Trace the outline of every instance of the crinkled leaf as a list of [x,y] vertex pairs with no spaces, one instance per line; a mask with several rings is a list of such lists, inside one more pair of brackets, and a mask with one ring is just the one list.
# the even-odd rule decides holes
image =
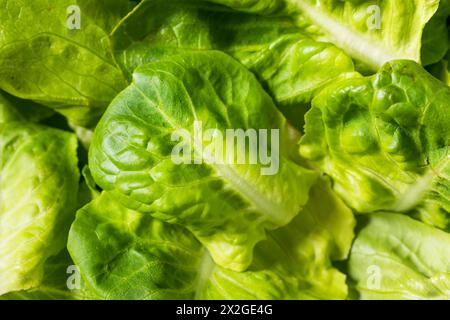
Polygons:
[[0,125],[0,279],[0,294],[39,286],[44,275],[44,265],[48,258],[56,254],[65,247],[68,230],[74,216],[79,175],[77,167],[76,149],[77,145],[76,137],[70,133],[33,124],[22,122],[12,122]]
[[346,80],[327,87],[313,100],[313,107],[306,116],[306,134],[302,139],[300,150],[303,156],[311,160],[334,179],[334,188],[349,205],[360,212],[368,212],[384,210],[405,212],[418,207],[424,221],[446,229],[450,224],[449,209],[449,178],[450,114],[448,110],[450,98],[450,88],[434,78],[413,61],[396,61],[387,64],[373,77]]
[[0,91],[0,123],[4,123],[14,121],[26,121],[37,122],[43,119],[47,118],[51,116],[53,112],[49,109],[45,107],[30,101],[23,100],[12,96],[4,92]]
[[345,299],[347,292],[345,276],[331,265],[331,260],[340,260],[347,256],[353,236],[354,219],[352,213],[332,191],[326,182],[321,182],[312,189],[311,198],[304,210],[289,225],[275,231],[270,231],[267,239],[256,245],[254,261],[246,272],[231,271],[215,264],[199,242],[184,228],[162,222],[144,214],[129,210],[119,204],[113,194],[105,193],[78,212],[76,220],[71,229],[69,240],[69,249],[84,279],[93,292],[101,298],[110,299],[313,299]]
[[[181,224],[189,229],[208,248],[216,263],[237,270],[243,270],[250,264],[253,246],[264,237],[265,230],[285,225],[298,213],[307,200],[309,189],[317,176],[315,172],[302,168],[290,160],[290,153],[296,142],[291,139],[291,129],[270,98],[251,73],[233,59],[220,52],[199,52],[175,56],[139,67],[133,75],[133,83],[113,101],[96,129],[90,151],[89,165],[96,183],[105,190],[114,191],[121,198],[124,205],[168,222]],[[240,154],[246,158],[243,164],[238,164],[236,147],[233,152],[234,158],[230,160],[230,150],[215,151],[216,160],[205,152],[213,146],[226,135],[226,129],[267,130],[270,135],[278,130],[279,140],[267,139],[267,146],[270,156],[270,164],[264,165],[259,161],[255,165],[249,162],[250,152],[261,152],[261,145],[246,149]],[[174,149],[180,142],[187,146],[186,156],[199,159],[202,164],[190,163],[176,164],[171,155]],[[214,137],[214,143],[205,136],[194,139],[195,121],[202,121],[203,131],[214,129],[223,135]],[[193,138],[172,139],[181,127]],[[264,174],[270,167],[273,173]]]
[[232,11],[200,1],[157,1],[142,1],[136,8],[116,29],[112,37],[112,41],[118,61],[130,75],[136,67],[147,62],[155,61],[183,50],[199,50],[211,49],[223,51],[231,55],[242,63],[256,75],[274,98],[277,105],[286,114],[298,112],[295,122],[299,122],[315,92],[338,77],[354,70],[352,60],[339,49],[328,43],[314,41],[303,34],[301,28],[297,28],[290,17],[265,17]]
[[[109,11],[103,2],[60,0],[20,0],[16,1],[0,0],[0,29],[2,30],[0,38],[0,88],[15,96],[36,101],[50,107],[67,116],[73,123],[86,126],[94,125],[105,108],[116,94],[126,86],[125,78],[113,60],[107,33],[103,28],[106,21],[102,19],[97,20],[102,11]],[[80,29],[69,28],[70,23],[76,18],[77,10],[73,9],[74,5],[79,7]],[[122,3],[127,1],[118,0],[113,3]]]

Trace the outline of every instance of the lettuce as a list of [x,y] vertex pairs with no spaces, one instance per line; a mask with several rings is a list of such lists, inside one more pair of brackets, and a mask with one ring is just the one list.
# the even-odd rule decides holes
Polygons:
[[[291,140],[289,126],[270,98],[250,72],[234,60],[220,52],[198,52],[172,56],[164,60],[144,65],[133,73],[134,82],[114,100],[103,117],[96,129],[90,151],[89,165],[95,180],[103,190],[115,192],[121,198],[124,205],[168,222],[180,224],[188,228],[209,250],[216,263],[237,271],[244,271],[252,261],[252,249],[256,243],[265,238],[264,229],[273,229],[287,224],[295,217],[307,201],[310,188],[318,174],[298,165],[290,157],[290,148],[294,147],[296,142]],[[227,129],[238,128],[246,132],[256,129],[272,133],[264,145],[271,153],[268,165],[237,160],[238,147],[226,141],[226,147],[219,148],[216,144],[225,145],[222,137],[197,137],[196,125],[204,126],[203,131],[218,130],[224,138]],[[180,143],[176,138],[180,129],[192,138],[183,138],[182,142],[191,161],[179,163],[173,161],[172,153]],[[245,149],[246,154],[241,154],[247,159],[262,153],[261,139],[253,151]],[[209,156],[206,151],[211,148],[216,149]],[[273,136],[274,131],[279,133],[279,139]],[[265,175],[264,171],[273,170],[270,174]],[[231,154],[230,147],[236,149]]]
[[421,223],[403,215],[388,213],[378,213],[369,215],[362,220],[362,228],[358,233],[352,248],[348,264],[349,276],[359,298],[366,299],[437,299],[446,300],[450,299],[450,265],[449,261],[450,251],[450,235],[444,232]]
[[448,106],[450,99],[450,88],[434,78],[413,61],[395,61],[386,64],[377,74],[371,77],[345,80],[328,87],[315,97],[312,108],[306,116],[305,135],[302,139],[300,147],[301,154],[314,162],[326,173],[334,178],[334,188],[349,205],[357,211],[364,213],[382,210],[401,212],[417,210],[420,219],[444,229],[449,228],[450,218],[450,189],[448,183],[450,165],[449,160],[450,132]]
[[288,225],[275,231],[270,231],[267,238],[256,246],[253,262],[246,272],[236,272],[216,265],[208,252],[192,234],[180,226],[168,224],[122,206],[111,192],[104,193],[78,212],[69,237],[69,251],[80,269],[89,292],[103,299],[309,299],[344,299],[347,294],[345,276],[331,265],[331,260],[341,260],[347,257],[353,237],[354,218],[352,212],[332,192],[328,182],[324,180],[313,187],[310,200],[303,211]]
[[0,300],[157,299],[287,299],[450,299],[450,86],[449,0],[0,0]]
[[[107,1],[115,4],[106,9],[106,1],[37,0],[31,1],[24,0],[14,1],[0,0],[0,8],[7,8],[0,11],[0,27],[2,35],[0,39],[0,87],[5,91],[20,98],[32,100],[52,108],[68,117],[76,125],[93,126],[114,96],[126,86],[126,81],[113,59],[108,40],[108,27],[111,23],[104,19],[112,20],[116,15],[115,22],[127,11],[120,11],[119,3],[129,3],[124,0]],[[78,5],[82,19],[82,29],[71,29],[67,27],[69,6]],[[97,26],[97,20],[102,22]],[[102,13],[103,10],[111,14]]]

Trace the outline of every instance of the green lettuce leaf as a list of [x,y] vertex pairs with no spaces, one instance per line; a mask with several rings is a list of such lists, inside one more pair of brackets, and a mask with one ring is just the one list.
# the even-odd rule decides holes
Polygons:
[[76,199],[79,175],[77,165],[76,149],[77,145],[76,137],[70,133],[25,122],[11,122],[0,125],[0,269],[0,294],[37,287],[41,282],[44,275],[44,265],[48,258],[56,254],[65,247],[69,226],[73,219],[76,208]]
[[5,294],[0,296],[0,300],[68,300],[91,299],[97,298],[89,294],[84,288],[81,276],[78,270],[71,259],[68,251],[64,249],[58,255],[48,258],[44,266],[43,278],[39,286],[28,290],[16,291]]
[[446,20],[450,11],[450,6],[448,0],[380,0],[361,1],[321,0],[286,0],[291,4],[299,9],[302,16],[321,29],[321,39],[325,35],[332,43],[346,51],[349,55],[376,70],[389,61],[400,59],[409,59],[427,65],[435,63],[441,60],[449,48],[448,35]]
[[369,214],[362,222],[362,228],[359,232],[352,247],[348,265],[349,276],[359,298],[364,299],[429,299],[450,300],[450,234],[431,227],[402,215],[387,213]]
[[132,0],[76,0],[77,4],[79,5],[82,12],[92,21],[98,26],[102,28],[105,32],[109,34],[126,15],[131,12],[136,4],[136,1]]
[[[189,229],[210,251],[216,263],[242,272],[251,262],[253,246],[265,237],[265,229],[272,229],[288,224],[307,201],[309,189],[317,177],[317,173],[297,165],[291,158],[290,154],[298,140],[292,138],[291,128],[252,74],[237,62],[223,53],[202,51],[195,53],[179,55],[142,66],[135,71],[133,83],[112,102],[96,129],[90,151],[89,167],[96,182],[102,189],[116,192],[125,206],[141,211],[168,222],[181,224]],[[258,130],[265,130],[272,138],[260,139],[244,150],[224,141],[227,129]],[[173,158],[173,151],[181,144],[186,148],[183,157],[188,156],[192,161],[177,164]],[[253,165],[248,159],[265,152],[266,146],[270,156],[270,167],[257,160]],[[205,133],[208,129],[215,130],[214,137],[198,136],[199,131],[195,129],[200,121]],[[182,141],[175,139],[183,128]]]
[[[20,0],[16,1],[0,0],[0,23],[0,88],[9,93],[20,98],[33,100],[52,108],[65,115],[75,124],[85,126],[93,126],[113,97],[125,87],[127,83],[121,71],[114,62],[107,33],[104,28],[110,27],[113,15],[117,14],[116,6],[130,3],[124,0],[106,1],[94,1],[82,0],[78,1],[66,0]],[[77,13],[79,13],[80,29],[74,22]]]
[[206,249],[184,228],[154,219],[147,215],[127,209],[119,204],[113,193],[104,193],[78,212],[76,220],[71,228],[68,247],[75,262],[79,268],[87,287],[97,296],[103,299],[309,299],[345,299],[347,295],[345,276],[331,265],[331,260],[341,260],[346,258],[353,238],[354,219],[352,213],[332,191],[327,181],[321,181],[311,190],[311,197],[305,208],[288,226],[269,232],[268,239],[261,242],[256,246],[254,261],[246,272],[237,272],[226,269],[214,263]]
[[[298,28],[290,17],[266,17],[232,11],[225,8],[200,1],[177,1],[157,0],[155,1],[142,1],[118,26],[112,34],[112,42],[118,62],[129,75],[139,66],[145,63],[155,61],[183,50],[220,50],[229,54],[238,60],[254,73],[274,99],[279,108],[292,119],[299,127],[304,114],[315,92],[338,77],[354,71],[353,62],[343,51],[328,43],[314,41],[302,33],[302,29]],[[260,5],[255,0],[251,4]],[[239,1],[238,5],[248,5]],[[272,0],[266,4],[273,5]]]
[[306,133],[301,142],[300,151],[303,156],[311,160],[322,170],[334,179],[334,188],[348,204],[359,212],[371,212],[381,210],[404,212],[414,209],[419,210],[419,216],[426,222],[445,229],[450,226],[450,166],[449,162],[450,130],[450,115],[448,109],[450,98],[450,88],[437,80],[412,61],[396,61],[387,64],[373,77],[346,80],[333,84],[322,91],[313,101],[313,107],[306,116]]

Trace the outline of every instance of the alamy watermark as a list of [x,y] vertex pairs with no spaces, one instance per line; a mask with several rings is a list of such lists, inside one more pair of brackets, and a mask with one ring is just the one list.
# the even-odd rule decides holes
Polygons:
[[[361,9],[366,11],[365,12],[364,17],[366,17],[366,26],[369,31],[378,30],[382,29],[382,10],[380,6],[381,5],[373,4],[369,4],[365,8],[364,10],[364,7]],[[361,16],[361,13],[358,9],[354,14],[353,18],[358,21]],[[340,1],[344,2],[347,0],[342,0]],[[366,4],[363,5],[366,6]]]
[[190,131],[181,128],[174,131],[171,136],[172,141],[178,142],[172,150],[171,157],[172,161],[177,165],[186,164],[239,164],[260,165],[260,175],[275,175],[279,170],[279,129],[225,129],[224,132],[218,129],[208,129],[204,130],[202,121],[195,121],[193,127],[193,135]]
[[382,275],[381,268],[377,265],[370,265],[367,269],[367,274],[366,287],[371,290],[379,290],[381,287]]
[[68,16],[66,22],[66,27],[71,30],[80,30],[81,28],[81,10],[79,6],[75,5],[70,5],[72,6],[67,7],[67,14]]
[[66,270],[66,273],[69,274],[68,279],[67,277],[66,285],[69,290],[77,290],[81,289],[81,277],[79,269],[76,265],[69,265]]
[[366,24],[369,30],[380,30],[381,28],[381,10],[380,6],[376,5],[371,5],[367,8],[367,12],[369,15]]

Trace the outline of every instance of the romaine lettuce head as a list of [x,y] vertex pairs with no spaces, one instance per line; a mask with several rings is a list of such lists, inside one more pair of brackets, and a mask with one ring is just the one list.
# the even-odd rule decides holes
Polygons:
[[[90,151],[89,165],[96,183],[105,190],[115,192],[125,206],[171,223],[175,223],[188,227],[209,250],[216,263],[235,270],[244,270],[251,262],[253,246],[265,237],[265,229],[272,229],[288,224],[307,201],[309,189],[317,177],[317,173],[299,166],[290,159],[290,154],[296,143],[296,139],[292,139],[291,128],[252,74],[232,58],[220,52],[198,52],[176,56],[142,66],[135,71],[133,83],[113,101],[96,129]],[[226,142],[227,130],[239,129],[261,133],[265,131],[268,135],[267,139],[253,140],[252,147],[247,141],[245,150]],[[262,154],[267,150],[275,169],[270,175],[262,173],[269,167],[258,160],[253,165],[249,160],[251,155]],[[185,148],[182,163],[173,160],[173,156],[181,142]],[[210,129],[211,136],[199,134],[198,127],[205,133]],[[245,156],[244,162],[237,158]]]
[[6,124],[0,124],[0,279],[0,294],[18,290],[28,289],[38,286],[43,278],[44,266],[48,258],[56,254],[65,247],[69,226],[73,219],[76,206],[79,173],[78,173],[76,152],[77,142],[74,134],[25,122],[10,122]]
[[246,272],[237,272],[226,269],[214,263],[208,252],[194,236],[182,227],[166,223],[139,212],[127,209],[119,204],[114,194],[106,192],[78,212],[70,233],[68,245],[71,254],[80,271],[87,288],[91,293],[103,299],[310,299],[344,299],[348,295],[344,275],[332,266],[331,261],[346,259],[353,237],[354,218],[351,210],[334,194],[326,181],[321,181],[311,190],[311,197],[305,208],[289,225],[268,233],[267,239],[257,244],[252,264]]
[[325,0],[285,0],[299,9],[300,19],[304,25],[306,19],[320,30],[320,33],[314,32],[310,35],[319,38],[327,38],[333,43],[344,50],[355,59],[364,63],[376,71],[386,62],[398,59],[409,59],[425,65],[433,64],[441,60],[449,48],[448,35],[446,20],[450,11],[450,3],[446,0],[379,0],[359,1]]
[[313,101],[313,106],[306,116],[306,133],[301,142],[300,151],[303,156],[311,160],[322,170],[334,179],[334,188],[350,206],[360,212],[369,212],[384,210],[403,212],[416,208],[421,219],[442,228],[448,228],[450,221],[450,188],[449,177],[450,115],[449,111],[450,89],[412,61],[395,61],[386,64],[374,77],[345,80],[332,85],[323,90]]
[[348,266],[350,281],[357,294],[356,298],[365,299],[431,299],[450,300],[450,234],[429,226],[403,215],[387,213],[368,214],[361,222],[362,228],[358,233],[351,250]]

